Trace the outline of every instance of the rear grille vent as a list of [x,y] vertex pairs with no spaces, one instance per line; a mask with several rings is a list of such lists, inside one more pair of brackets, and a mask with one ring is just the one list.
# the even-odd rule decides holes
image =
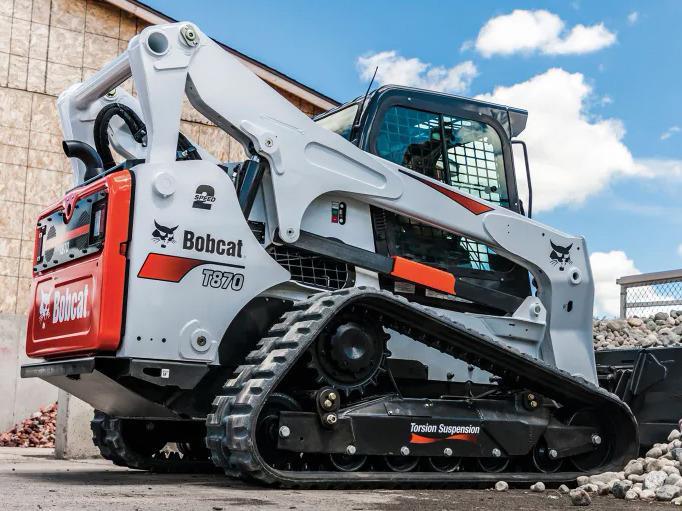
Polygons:
[[292,247],[279,246],[271,245],[267,250],[270,255],[283,267],[291,273],[291,280],[304,284],[324,289],[340,289],[352,286],[354,282],[354,272],[352,266],[326,257],[302,251]]

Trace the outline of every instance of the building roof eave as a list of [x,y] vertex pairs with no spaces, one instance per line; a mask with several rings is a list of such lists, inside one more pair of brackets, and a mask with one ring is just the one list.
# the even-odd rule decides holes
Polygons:
[[[258,76],[268,83],[294,95],[323,110],[328,110],[341,104],[337,101],[303,84],[279,71],[228,46],[220,41],[215,41],[237,58]],[[136,0],[105,0],[110,4],[135,16],[150,24],[161,24],[178,21]]]

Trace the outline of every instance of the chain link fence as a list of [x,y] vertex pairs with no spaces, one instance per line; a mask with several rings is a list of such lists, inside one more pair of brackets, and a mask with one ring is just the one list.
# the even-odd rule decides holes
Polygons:
[[682,310],[682,269],[622,277],[616,281],[620,286],[620,312],[621,318],[627,318],[635,316],[646,317],[659,312],[669,312],[677,309]]

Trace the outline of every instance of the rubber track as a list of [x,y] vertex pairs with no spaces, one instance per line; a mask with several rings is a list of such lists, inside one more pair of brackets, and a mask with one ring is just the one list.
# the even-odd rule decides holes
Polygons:
[[207,447],[211,450],[213,462],[229,475],[289,487],[312,487],[386,485],[419,485],[470,484],[496,481],[503,477],[510,482],[535,482],[539,477],[546,482],[573,482],[580,472],[566,472],[548,474],[533,472],[505,472],[501,473],[469,472],[442,473],[434,472],[390,472],[284,471],[275,469],[265,463],[259,455],[255,440],[255,428],[258,416],[269,395],[333,317],[343,309],[352,305],[371,309],[383,326],[393,329],[442,352],[468,361],[481,368],[574,409],[594,408],[616,425],[615,429],[620,438],[609,438],[614,446],[609,460],[591,473],[621,469],[625,462],[637,455],[637,423],[629,408],[614,395],[582,378],[578,378],[469,329],[432,309],[410,302],[389,292],[361,287],[319,294],[298,303],[275,324],[226,383],[213,403],[213,413],[207,416]]
[[167,453],[156,453],[151,456],[142,455],[130,448],[123,438],[121,426],[121,419],[109,416],[97,410],[91,424],[91,430],[93,434],[93,442],[99,449],[102,456],[116,465],[135,469],[161,473],[211,473],[216,471],[215,465],[209,460],[201,460],[185,459],[175,452]]

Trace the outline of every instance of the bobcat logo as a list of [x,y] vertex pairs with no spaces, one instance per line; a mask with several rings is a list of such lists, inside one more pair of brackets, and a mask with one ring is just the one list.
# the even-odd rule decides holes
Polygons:
[[152,234],[152,240],[156,243],[160,243],[161,248],[166,248],[167,244],[172,243],[176,243],[174,233],[178,226],[172,227],[172,228],[164,226],[160,224],[155,220],[154,222],[155,228]]
[[45,292],[41,291],[41,302],[39,308],[39,320],[42,324],[42,327],[45,328],[45,323],[50,316],[50,305],[51,291]]
[[558,266],[560,271],[564,271],[567,265],[568,265],[572,262],[570,256],[570,251],[572,247],[572,244],[566,247],[561,246],[556,244],[550,240],[552,250],[550,254],[551,265]]

